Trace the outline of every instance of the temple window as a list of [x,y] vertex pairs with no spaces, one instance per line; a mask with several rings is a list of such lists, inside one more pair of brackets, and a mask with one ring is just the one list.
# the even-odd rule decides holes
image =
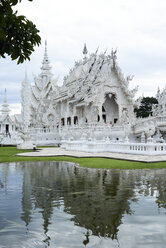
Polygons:
[[77,125],[78,123],[78,117],[76,116],[74,116],[74,125]]
[[116,118],[114,118],[114,124],[117,123],[118,119]]
[[65,125],[65,121],[63,117],[61,120],[61,125],[64,126]]
[[97,119],[99,123],[100,120],[100,116],[98,114],[98,119]]
[[67,120],[67,125],[71,125],[71,117],[68,117]]
[[102,112],[106,112],[104,106],[102,106]]

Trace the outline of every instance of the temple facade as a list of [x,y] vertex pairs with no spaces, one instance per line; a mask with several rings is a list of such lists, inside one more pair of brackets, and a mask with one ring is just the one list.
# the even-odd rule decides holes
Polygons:
[[137,88],[129,90],[129,84],[133,76],[124,77],[117,62],[116,51],[112,51],[110,55],[104,53],[98,54],[98,51],[89,55],[85,44],[83,51],[83,59],[78,60],[65,78],[61,87],[57,83],[57,79],[54,79],[51,72],[51,68],[47,52],[47,44],[45,44],[45,51],[40,74],[34,78],[34,84],[30,85],[26,76],[22,84],[22,114],[24,125],[29,127],[32,131],[37,130],[42,133],[42,138],[40,134],[36,139],[45,139],[49,140],[48,134],[50,129],[52,142],[56,140],[69,139],[91,138],[98,139],[109,137],[118,140],[123,139],[128,135],[131,124],[135,120],[135,116],[133,110],[135,102],[134,98]]
[[40,74],[34,77],[34,83],[29,82],[26,73],[22,85],[21,93],[22,101],[22,111],[20,116],[10,117],[6,96],[5,97],[1,112],[0,123],[1,133],[8,135],[19,130],[23,141],[26,137],[26,142],[30,142],[30,137],[34,145],[61,145],[64,149],[69,149],[87,151],[110,151],[143,154],[147,152],[161,152],[166,151],[166,146],[164,146],[166,138],[166,90],[161,91],[159,89],[157,93],[158,104],[153,107],[153,116],[137,119],[134,113],[134,108],[138,103],[133,99],[138,88],[128,89],[133,76],[124,76],[117,62],[117,51],[112,50],[111,54],[107,55],[106,52],[98,54],[98,50],[89,55],[85,44],[82,59],[76,61],[73,67],[64,78],[62,87],[58,85],[58,81],[53,75],[51,71],[51,67],[47,52],[47,45],[45,42],[45,50]]

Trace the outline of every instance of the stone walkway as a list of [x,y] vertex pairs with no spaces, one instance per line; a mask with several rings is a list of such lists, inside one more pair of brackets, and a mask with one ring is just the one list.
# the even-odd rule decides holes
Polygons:
[[68,156],[81,158],[86,157],[97,157],[108,158],[132,161],[147,162],[147,163],[154,162],[159,162],[166,161],[166,155],[139,155],[131,154],[113,153],[109,152],[101,153],[92,153],[77,151],[68,151],[64,149],[60,148],[42,148],[34,152],[24,153],[20,153],[16,155],[18,156],[37,157],[57,156]]

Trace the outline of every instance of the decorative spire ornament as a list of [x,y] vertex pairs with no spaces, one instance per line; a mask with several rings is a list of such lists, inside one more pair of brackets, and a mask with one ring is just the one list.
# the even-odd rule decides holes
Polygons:
[[47,40],[45,40],[45,48],[44,59],[47,63],[48,59],[47,48]]
[[114,51],[112,48],[111,54],[111,58],[113,62],[113,67],[115,67],[117,57],[116,53],[117,55],[117,47]]
[[47,41],[45,41],[45,50],[43,60],[41,69],[44,75],[48,73],[46,72],[49,72],[51,68],[50,63],[47,52]]
[[86,57],[86,56],[88,53],[87,46],[86,48],[86,43],[84,44],[83,53],[85,57]]
[[42,63],[40,76],[42,80],[42,84],[41,86],[42,88],[46,86],[49,82],[51,77],[53,76],[51,72],[51,67],[47,52],[47,41],[45,41],[45,50],[43,59]]
[[7,92],[5,87],[5,89],[4,100],[2,106],[2,110],[1,108],[2,115],[6,115],[9,114],[10,111],[8,102],[7,101]]
[[6,92],[7,92],[5,87],[4,101],[4,103],[7,103],[7,97]]
[[27,70],[25,70],[25,77],[22,83],[21,95],[22,103],[22,108],[21,115],[22,113],[22,118],[24,129],[27,129],[29,124],[30,116],[30,111],[31,95],[31,86],[29,81],[28,80],[27,74]]

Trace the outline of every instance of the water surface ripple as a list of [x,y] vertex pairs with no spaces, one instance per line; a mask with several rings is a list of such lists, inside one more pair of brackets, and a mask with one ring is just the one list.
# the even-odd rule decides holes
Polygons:
[[55,248],[78,248],[82,247],[105,248],[109,247],[135,248],[139,247],[152,248],[165,248],[166,240],[166,169],[150,170],[105,170],[80,168],[71,163],[63,162],[31,162],[5,163],[0,165],[0,248],[44,248],[48,247]]

